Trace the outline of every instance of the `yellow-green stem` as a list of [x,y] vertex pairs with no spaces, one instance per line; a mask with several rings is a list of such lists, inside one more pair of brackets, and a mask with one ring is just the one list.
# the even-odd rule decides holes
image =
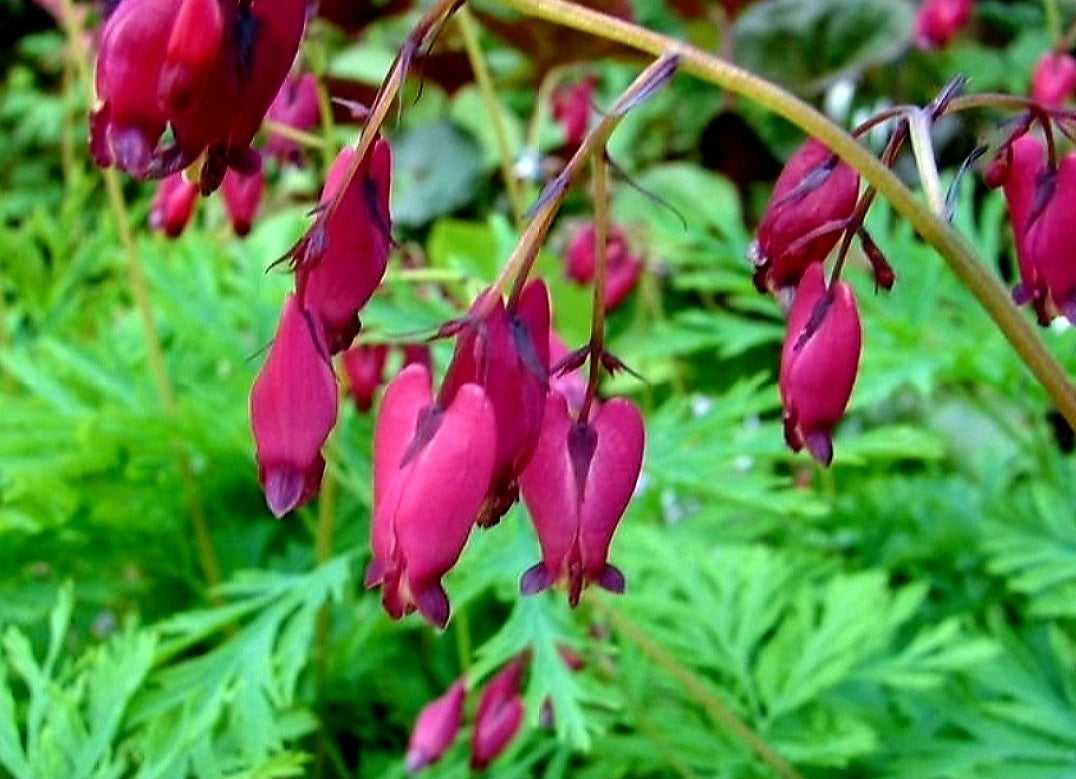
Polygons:
[[[130,289],[142,327],[151,371],[161,406],[167,417],[176,417],[178,409],[174,392],[167,370],[162,346],[154,317],[151,296],[131,227],[131,220],[116,169],[108,168],[101,171],[112,216],[126,260]],[[195,545],[203,575],[211,593],[222,579],[192,467],[178,442],[174,442],[175,456],[194,537]],[[71,0],[62,0],[64,29],[74,66],[90,105],[95,97],[90,77],[89,54],[84,43],[84,30]]]
[[476,23],[465,5],[457,11],[455,18],[463,37],[466,52],[489,118],[491,122],[498,151],[502,175],[513,213],[513,218],[517,228],[522,225],[525,206],[521,189],[515,174],[513,156],[509,141],[501,104],[498,100],[493,82],[480,43]]
[[795,769],[771,748],[767,742],[717,697],[712,692],[705,683],[650,637],[642,629],[616,609],[595,597],[590,602],[611,623],[615,630],[637,647],[640,651],[672,677],[697,702],[716,725],[724,728],[745,745],[764,763],[783,779],[804,779]]
[[1076,427],[1076,390],[1031,325],[1011,303],[1008,292],[983,265],[972,248],[948,223],[934,215],[905,185],[867,149],[809,105],[774,84],[696,48],[643,27],[561,0],[492,0],[527,15],[614,41],[654,56],[671,51],[679,55],[682,69],[720,88],[742,95],[784,118],[825,144],[855,169],[939,252],[958,278],[970,290],[1050,396],[1070,425]]
[[[332,467],[334,460],[335,448],[331,441],[325,448],[325,457],[328,464],[324,474],[318,499],[318,508],[315,532],[315,556],[318,566],[327,563],[332,556],[335,525],[336,501],[338,490],[338,481]],[[315,636],[315,662],[318,699],[324,714],[325,695],[328,685],[329,638],[331,627],[331,617],[330,604],[326,601],[317,612]],[[321,778],[324,774],[329,744],[325,728],[319,723],[314,776]]]
[[1051,39],[1055,45],[1060,43],[1062,36],[1061,23],[1057,0],[1043,0],[1043,4],[1047,22],[1047,27]]
[[331,144],[320,136],[300,130],[289,125],[267,119],[263,124],[266,131],[310,148],[322,150],[329,148],[328,165],[332,162]]

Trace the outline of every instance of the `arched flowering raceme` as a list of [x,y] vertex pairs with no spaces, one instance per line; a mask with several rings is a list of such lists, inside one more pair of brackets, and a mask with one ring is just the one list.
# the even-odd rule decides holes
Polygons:
[[1020,280],[1013,290],[1013,300],[1019,305],[1032,303],[1042,324],[1048,323],[1049,318],[1045,309],[1046,290],[1027,244],[1027,234],[1040,188],[1046,169],[1046,150],[1038,137],[1024,133],[1002,148],[987,170],[985,176],[987,184],[992,187],[1002,186],[1007,204],[1017,257]]
[[775,290],[796,285],[804,272],[810,265],[823,261],[836,244],[855,208],[859,190],[859,176],[855,170],[841,161],[826,147],[817,140],[808,139],[789,159],[778,178],[757,231],[757,236],[749,251],[750,258],[756,267],[755,284],[759,290]]
[[548,393],[542,428],[535,454],[519,479],[521,494],[538,535],[543,559],[524,573],[519,586],[524,595],[538,593],[561,581],[567,585],[569,602],[574,608],[585,585],[592,582],[609,591],[622,592],[625,585],[623,574],[607,562],[612,537],[629,502],[640,473],[644,447],[644,426],[641,414],[630,401],[618,398],[603,402],[588,422],[576,422],[569,412],[566,399],[557,392]]
[[1076,242],[1076,220],[1073,215],[1076,204],[1076,151],[1062,157],[1056,171],[1048,171],[1040,185],[1042,192],[1037,194],[1044,202],[1039,211],[1033,210],[1026,236],[1026,248],[1049,302],[1071,322],[1076,323],[1076,264],[1072,252]]
[[[125,0],[105,22],[97,58],[95,81],[98,101],[92,113],[90,147],[96,162],[102,166],[115,165],[140,178],[160,178],[192,164],[204,152],[208,152],[200,184],[204,193],[220,185],[228,166],[248,175],[258,169],[259,157],[249,148],[264,116],[294,60],[305,24],[306,0]],[[163,146],[159,144],[166,129],[171,127],[173,142]]]
[[302,310],[295,296],[289,295],[285,301],[277,332],[264,365],[252,387],[250,398],[250,418],[257,449],[259,477],[269,508],[278,518],[312,499],[318,492],[325,464],[320,450],[336,422],[338,407],[336,383],[319,323]]
[[305,308],[317,318],[325,330],[330,351],[334,354],[347,348],[360,330],[359,313],[383,279],[392,244],[389,201],[391,182],[391,150],[387,141],[379,138],[372,147],[353,178],[344,183],[354,152],[352,148],[342,149],[331,168],[322,191],[321,208],[327,208],[339,194],[337,207],[315,223],[307,237],[295,250],[296,283],[297,293]]
[[440,393],[441,402],[449,403],[460,387],[471,382],[482,386],[494,409],[496,422],[496,459],[483,508],[475,519],[480,526],[494,525],[518,498],[517,480],[530,459],[538,440],[549,373],[550,302],[547,288],[542,280],[533,280],[524,287],[514,310],[508,311],[499,296],[491,303],[488,290],[479,296],[468,315],[450,327],[459,328],[455,351]]
[[405,758],[405,768],[408,773],[414,773],[438,761],[451,746],[459,732],[466,695],[466,684],[464,679],[460,677],[443,695],[427,704],[419,714],[412,731]]
[[779,386],[784,409],[785,438],[794,452],[806,447],[812,456],[822,464],[829,465],[833,457],[832,432],[844,414],[857,374],[862,341],[861,326],[855,301],[850,288],[843,282],[837,281],[831,289],[827,289],[822,266],[816,264],[807,269],[797,288],[789,315],[781,360]]
[[394,620],[416,609],[430,622],[440,628],[446,626],[451,608],[440,580],[459,558],[486,492],[493,470],[497,442],[493,407],[481,387],[471,383],[461,386],[450,403],[442,407],[433,401],[428,370],[421,364],[407,366],[388,386],[375,424],[373,464],[373,517],[371,527],[373,558],[365,574],[366,587],[381,585],[384,608]]

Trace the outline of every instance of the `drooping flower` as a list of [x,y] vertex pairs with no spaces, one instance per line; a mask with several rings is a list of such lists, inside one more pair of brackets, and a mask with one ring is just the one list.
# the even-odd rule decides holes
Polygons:
[[190,221],[198,195],[197,185],[185,179],[182,173],[175,173],[159,182],[149,213],[149,224],[152,229],[162,231],[170,238],[178,237]]
[[567,586],[570,605],[575,606],[585,585],[592,582],[611,592],[623,592],[625,582],[622,573],[607,562],[612,537],[631,498],[641,468],[644,445],[644,428],[641,414],[632,403],[619,397],[604,402],[587,423],[573,421],[564,397],[553,392],[548,394],[540,438],[532,459],[520,478],[520,491],[537,533],[543,559],[524,573],[519,586],[524,594],[535,594],[563,581]]
[[319,324],[302,310],[295,296],[289,295],[285,301],[278,329],[264,365],[253,385],[250,397],[250,413],[259,469],[259,479],[271,511],[279,517],[312,499],[318,492],[325,464],[320,451],[336,421],[338,400],[335,380]]
[[914,24],[913,41],[916,46],[925,49],[937,49],[946,46],[969,22],[974,4],[972,0],[925,0],[918,9]]
[[1040,191],[1035,194],[1041,198],[1043,204],[1037,213],[1033,210],[1027,232],[1025,245],[1040,283],[1050,303],[1071,322],[1076,322],[1076,262],[1071,251],[1076,244],[1076,219],[1072,219],[1076,205],[1076,153],[1069,153],[1062,158],[1056,171],[1048,170],[1039,184]]
[[[479,296],[470,313],[462,322],[455,351],[440,393],[443,402],[450,402],[458,387],[473,383],[482,386],[495,411],[496,429],[496,459],[484,506],[475,521],[482,526],[494,525],[518,497],[517,479],[531,457],[538,439],[548,378],[550,310],[548,291],[542,280],[533,280],[524,287],[514,311],[509,313],[500,297],[489,303],[490,290]],[[480,317],[475,313],[487,309]]]
[[227,214],[236,235],[242,237],[248,235],[265,189],[265,177],[260,168],[251,175],[244,175],[234,170],[229,170],[225,175],[222,185],[221,192]]
[[460,678],[450,686],[443,695],[427,704],[419,714],[412,731],[405,759],[405,768],[408,773],[415,773],[437,762],[451,746],[459,732],[466,695],[466,686],[464,678]]
[[[339,197],[337,207],[314,225],[311,235],[299,247],[295,261],[297,292],[304,305],[321,323],[325,329],[331,353],[347,349],[359,331],[358,314],[383,279],[391,247],[389,200],[391,180],[391,151],[387,142],[379,138]],[[321,208],[328,208],[341,191],[355,150],[346,147],[338,156],[329,173],[322,193]]]
[[[310,72],[295,76],[288,75],[267,113],[267,118],[277,123],[300,131],[309,132],[317,126],[319,117],[319,110],[316,78]],[[302,160],[301,148],[296,141],[274,132],[270,131],[265,146],[266,152],[283,162],[298,164]]]
[[832,432],[844,414],[857,375],[861,346],[861,327],[855,300],[848,285],[839,281],[827,290],[822,265],[815,264],[807,269],[797,288],[789,315],[782,353],[779,383],[784,410],[785,438],[793,452],[805,447],[816,460],[827,466],[833,460]]
[[1076,91],[1076,58],[1064,51],[1048,51],[1042,55],[1033,68],[1030,86],[1030,97],[1045,108],[1058,108]]
[[459,558],[487,489],[493,469],[496,441],[494,409],[480,386],[464,383],[445,407],[433,402],[428,369],[415,363],[403,369],[387,387],[375,425],[373,463],[373,516],[371,527],[373,558],[364,576],[367,588],[381,584],[383,606],[394,620],[416,609],[433,625],[445,627],[451,610],[441,580]]
[[859,178],[855,170],[835,157],[829,149],[815,139],[808,139],[789,159],[778,178],[757,231],[757,236],[749,251],[750,258],[756,267],[755,278],[756,287],[761,290],[773,290],[796,285],[804,272],[810,265],[823,261],[836,244],[855,208],[858,196]]
[[[643,262],[632,253],[625,233],[620,227],[613,225],[608,232],[606,244],[606,274],[604,296],[606,311],[614,309],[627,297],[637,284],[643,268]],[[588,221],[578,228],[570,239],[565,256],[566,272],[569,278],[581,284],[589,284],[594,278],[596,266],[595,227],[593,221]]]
[[483,689],[476,712],[472,734],[470,766],[472,770],[482,770],[505,751],[518,733],[523,721],[524,706],[520,690],[525,657],[517,657],[506,665]]
[[988,185],[992,187],[1002,187],[1006,199],[1017,257],[1020,280],[1013,290],[1013,299],[1019,305],[1032,303],[1042,323],[1049,322],[1045,309],[1046,292],[1027,244],[1027,234],[1040,185],[1046,170],[1046,150],[1035,135],[1023,134],[1004,146],[987,170],[985,177]]
[[576,149],[581,145],[589,128],[592,107],[597,79],[591,74],[579,80],[558,86],[554,91],[550,99],[551,114],[563,131],[566,146],[570,149]]
[[348,381],[348,392],[360,412],[368,412],[372,407],[375,393],[384,380],[384,372],[389,350],[386,344],[355,345],[343,353],[342,362]]

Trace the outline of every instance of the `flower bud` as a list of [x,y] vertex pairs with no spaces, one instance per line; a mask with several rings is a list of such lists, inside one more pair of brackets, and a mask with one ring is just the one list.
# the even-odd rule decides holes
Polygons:
[[250,397],[251,423],[256,444],[259,478],[270,510],[278,517],[311,500],[319,489],[325,463],[319,452],[335,423],[337,415],[337,388],[319,325],[301,309],[295,296],[289,295],[285,301],[277,333],[261,371],[253,384]]
[[756,267],[755,278],[756,288],[773,290],[796,285],[804,272],[810,265],[822,262],[837,243],[855,209],[859,190],[859,177],[855,170],[839,160],[822,143],[809,138],[790,158],[776,181],[771,197],[757,231],[757,238],[750,250],[750,256]]
[[459,731],[466,694],[465,682],[461,677],[443,695],[425,706],[420,713],[412,731],[405,759],[405,768],[408,773],[415,773],[428,766],[437,762],[451,746]]
[[416,609],[433,625],[443,628],[447,623],[451,607],[440,580],[459,558],[487,489],[493,468],[496,445],[494,410],[482,389],[472,383],[461,386],[450,404],[443,407],[433,403],[429,373],[423,365],[413,364],[402,370],[387,388],[375,423],[373,462],[373,517],[371,525],[372,560],[365,574],[365,586],[382,585],[382,602],[388,614],[395,620]]
[[[297,259],[296,284],[299,297],[325,329],[331,354],[347,348],[359,331],[358,314],[382,280],[391,247],[389,202],[391,167],[391,149],[385,140],[377,140],[342,194],[336,208],[315,224]],[[321,198],[321,206],[327,209],[340,191],[353,156],[353,149],[345,148],[337,157],[328,175]]]
[[[620,304],[636,286],[643,267],[643,262],[632,254],[624,230],[614,225],[608,231],[606,246],[606,274],[604,296],[606,311],[612,310]],[[566,271],[569,278],[581,284],[587,284],[593,280],[596,266],[595,243],[595,227],[593,222],[587,222],[577,229],[570,241],[565,255]]]
[[814,458],[825,466],[833,460],[832,431],[844,415],[857,374],[861,347],[861,326],[852,290],[842,281],[827,290],[822,265],[812,265],[805,273],[796,290],[789,317],[782,353],[779,383],[782,401],[785,408],[784,421],[786,441],[794,452],[805,446]]
[[1030,87],[1030,97],[1044,108],[1059,108],[1076,90],[1076,58],[1064,51],[1048,51],[1042,55],[1033,68]]
[[374,395],[384,380],[384,370],[388,355],[388,346],[384,344],[354,346],[343,353],[342,361],[348,381],[348,391],[358,410],[364,413],[369,411],[373,404]]
[[935,49],[945,47],[970,20],[974,0],[925,0],[918,9],[914,24],[913,40],[916,46],[925,49]]
[[523,724],[524,706],[520,691],[524,661],[523,657],[516,657],[483,688],[476,712],[472,735],[470,766],[472,770],[483,770],[507,749]]
[[151,229],[163,231],[169,238],[175,238],[179,236],[190,221],[198,195],[198,187],[194,183],[187,181],[182,173],[175,173],[160,181],[149,214],[149,225]]
[[553,118],[561,127],[565,141],[565,146],[571,149],[577,149],[582,143],[589,128],[592,106],[597,79],[591,75],[572,83],[559,86],[554,90],[550,100],[550,107]]
[[644,445],[644,424],[639,410],[626,399],[616,398],[603,403],[588,423],[573,422],[564,397],[554,392],[548,394],[539,442],[530,462],[520,478],[520,490],[538,536],[543,559],[524,573],[519,584],[522,594],[534,594],[561,582],[567,583],[569,604],[577,605],[583,587],[591,581],[612,592],[624,591],[624,575],[606,561],[612,537],[630,500],[641,469]]

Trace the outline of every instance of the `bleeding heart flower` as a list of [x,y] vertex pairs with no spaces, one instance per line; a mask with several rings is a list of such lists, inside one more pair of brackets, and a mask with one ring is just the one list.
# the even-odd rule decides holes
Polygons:
[[459,731],[466,695],[465,679],[461,678],[451,685],[443,695],[427,704],[419,714],[412,731],[405,759],[405,768],[408,773],[414,773],[437,762],[451,746]]
[[925,49],[935,49],[944,47],[966,26],[970,19],[973,7],[973,0],[925,0],[918,9],[914,24],[913,41],[919,47]]
[[[386,141],[378,139],[340,197],[337,207],[323,218],[319,218],[297,250],[296,263],[296,284],[299,297],[325,328],[330,350],[334,354],[347,348],[360,330],[358,314],[380,283],[384,275],[391,246],[389,202],[391,170],[391,149]],[[321,206],[326,209],[340,192],[353,156],[353,149],[345,148],[338,156],[329,173],[322,193]]]
[[318,492],[325,464],[320,451],[336,421],[338,405],[336,384],[319,324],[302,310],[295,296],[289,295],[285,301],[277,333],[261,371],[253,384],[250,397],[250,413],[259,467],[259,479],[271,511],[279,517],[312,499]]
[[389,615],[396,619],[416,609],[433,625],[444,628],[451,610],[441,580],[459,558],[490,481],[496,448],[494,409],[481,388],[471,383],[461,386],[450,404],[443,407],[433,402],[429,374],[425,366],[414,364],[403,369],[386,389],[375,426],[373,462],[374,479],[371,536],[373,557],[365,576],[366,587],[382,585],[382,602]]
[[857,374],[861,347],[861,326],[854,298],[848,285],[839,281],[827,290],[822,265],[815,264],[808,268],[796,290],[789,316],[782,355],[779,383],[782,400],[785,408],[784,421],[786,440],[794,452],[805,446],[814,458],[824,465],[830,465],[833,456],[832,431],[844,415]]
[[572,420],[564,397],[552,392],[547,395],[543,424],[535,453],[520,479],[520,490],[537,533],[542,552],[542,560],[523,574],[519,587],[524,594],[538,593],[561,581],[567,583],[569,602],[574,608],[585,585],[592,582],[611,592],[622,592],[625,585],[623,574],[606,561],[612,537],[630,500],[641,469],[644,445],[644,426],[641,414],[631,402],[618,398],[604,402],[589,422],[581,423]]
[[829,149],[815,139],[808,139],[790,158],[778,178],[749,253],[750,258],[756,266],[755,279],[756,287],[761,290],[773,290],[796,285],[804,272],[810,265],[822,262],[836,244],[854,211],[858,197],[859,177],[855,170],[835,157]]
[[524,709],[520,688],[525,661],[524,657],[516,657],[484,687],[477,707],[472,735],[470,766],[472,770],[483,770],[507,749],[519,731],[523,721]]
[[170,238],[178,237],[190,221],[198,195],[198,186],[185,179],[182,173],[175,173],[159,182],[149,215],[149,224],[152,229],[162,231]]
[[[643,268],[643,261],[631,253],[626,234],[622,229],[614,225],[609,228],[606,244],[606,275],[604,295],[606,311],[614,309],[627,297],[637,284]],[[595,245],[595,227],[593,221],[588,221],[576,230],[569,242],[565,257],[566,271],[569,278],[581,284],[588,284],[594,279],[596,262]]]
[[1076,219],[1072,219],[1076,205],[1076,153],[1069,153],[1062,158],[1056,171],[1047,170],[1040,182],[1037,196],[1043,204],[1038,212],[1033,209],[1026,237],[1026,248],[1050,303],[1071,322],[1076,323],[1076,265],[1072,252],[1076,242]]
[[240,237],[246,236],[250,232],[253,221],[265,189],[265,177],[260,168],[252,175],[244,175],[230,169],[226,174],[222,184],[222,193],[223,201],[235,234]]
[[[296,77],[291,75],[285,80],[267,113],[267,118],[279,124],[299,131],[308,132],[316,128],[319,118],[319,110],[317,84],[316,78],[310,73],[304,73]],[[296,141],[270,131],[265,146],[266,152],[284,162],[299,164],[302,159],[301,148]]]
[[1044,108],[1058,108],[1076,91],[1076,58],[1064,51],[1048,51],[1042,55],[1033,68],[1030,87],[1030,96]]

